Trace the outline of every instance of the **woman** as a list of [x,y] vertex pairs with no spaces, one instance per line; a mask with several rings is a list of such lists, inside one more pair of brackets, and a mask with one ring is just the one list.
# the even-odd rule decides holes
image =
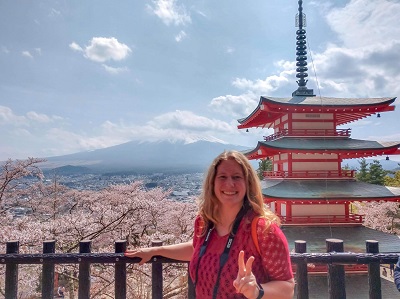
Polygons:
[[[180,244],[134,250],[129,250],[124,254],[129,257],[141,257],[140,265],[150,260],[152,256],[159,255],[174,259],[190,261],[189,271],[195,285],[197,298],[205,299],[210,298],[247,298],[251,299],[268,298],[284,299],[293,297],[294,283],[287,241],[279,227],[279,219],[271,211],[264,207],[263,197],[259,180],[254,170],[245,156],[238,151],[229,151],[221,154],[214,160],[209,169],[205,179],[201,196],[199,214],[195,221],[195,233],[193,241]],[[257,224],[257,236],[261,254],[257,249],[251,235],[251,224],[254,217],[258,217]]]

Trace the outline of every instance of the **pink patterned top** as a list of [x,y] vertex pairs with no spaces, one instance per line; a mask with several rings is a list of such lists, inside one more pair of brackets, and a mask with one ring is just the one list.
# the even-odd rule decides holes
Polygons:
[[[251,221],[255,215],[250,211],[241,221],[230,251],[228,260],[222,270],[220,280],[217,298],[246,298],[241,294],[237,294],[233,284],[238,272],[238,256],[240,251],[244,249],[245,255],[245,261],[251,256],[255,257],[252,271],[256,278],[258,283],[263,283],[275,280],[290,280],[293,276],[287,240],[280,228],[276,224],[272,224],[266,231],[266,219],[260,218],[257,225],[257,233],[261,254],[259,254],[252,239],[251,232]],[[200,261],[196,286],[196,297],[203,299],[211,298],[216,281],[219,268],[219,264],[220,256],[224,250],[229,235],[223,236],[219,236],[214,229],[210,236],[209,243],[205,253]],[[189,267],[190,274],[193,281],[196,279],[196,268],[198,263],[200,248],[203,243],[205,236],[200,237],[202,220],[199,215],[195,221],[195,236],[193,240],[194,252]]]

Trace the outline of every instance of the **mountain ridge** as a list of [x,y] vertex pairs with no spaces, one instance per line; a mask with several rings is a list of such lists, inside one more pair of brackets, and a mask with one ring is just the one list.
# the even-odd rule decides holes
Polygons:
[[219,154],[226,150],[236,150],[241,151],[249,149],[243,146],[206,141],[200,141],[189,143],[179,141],[175,142],[166,141],[148,142],[131,141],[126,143],[106,148],[60,156],[45,158],[46,162],[41,163],[41,167],[46,170],[68,166],[78,166],[87,168],[94,172],[135,172],[139,173],[162,172],[204,172],[215,157]]

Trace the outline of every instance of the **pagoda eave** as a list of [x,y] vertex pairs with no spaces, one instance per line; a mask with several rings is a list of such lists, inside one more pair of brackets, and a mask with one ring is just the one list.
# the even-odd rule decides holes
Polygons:
[[298,154],[309,154],[310,156],[314,154],[320,154],[328,156],[333,155],[338,155],[340,158],[345,159],[369,157],[385,155],[397,155],[400,151],[400,142],[383,143],[352,139],[348,138],[336,139],[310,139],[285,137],[272,141],[259,141],[255,149],[243,152],[250,159],[261,159],[279,154],[287,154],[291,155]]
[[243,129],[255,127],[260,127],[264,128],[267,127],[269,128],[273,123],[276,119],[280,117],[281,113],[273,113],[259,109],[257,109],[247,118],[246,118],[238,120],[240,124],[238,125],[238,129]]
[[322,179],[306,180],[296,179],[298,180],[292,180],[283,179],[279,181],[273,180],[265,180],[262,182],[263,188],[262,192],[264,196],[269,202],[280,201],[303,203],[311,203],[328,204],[362,201],[381,201],[400,202],[400,187],[390,187],[370,184],[363,182],[351,180],[326,180]]
[[[256,108],[248,117],[238,120],[239,124],[237,128],[242,129],[254,127],[269,127],[274,120],[287,113],[320,113],[318,114],[332,113],[336,115],[338,125],[349,123],[379,113],[393,111],[395,110],[395,106],[390,106],[396,98],[368,99],[364,99],[366,103],[362,103],[360,98],[356,105],[343,104],[331,104],[332,98],[322,98],[320,103],[316,105],[315,101],[305,105],[304,101],[295,101],[291,102],[286,99],[276,99],[261,97],[258,105]],[[330,104],[323,104],[326,100]],[[347,99],[338,99],[343,102]]]

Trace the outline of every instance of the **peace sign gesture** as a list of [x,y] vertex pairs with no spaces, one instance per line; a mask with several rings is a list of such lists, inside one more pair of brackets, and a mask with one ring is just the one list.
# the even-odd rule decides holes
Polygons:
[[237,278],[234,280],[233,285],[235,288],[237,293],[242,293],[245,297],[250,299],[257,298],[258,294],[259,294],[259,290],[256,279],[252,272],[252,265],[254,261],[254,257],[252,255],[245,263],[244,258],[244,252],[243,250],[239,252],[238,261],[238,266],[239,268]]

